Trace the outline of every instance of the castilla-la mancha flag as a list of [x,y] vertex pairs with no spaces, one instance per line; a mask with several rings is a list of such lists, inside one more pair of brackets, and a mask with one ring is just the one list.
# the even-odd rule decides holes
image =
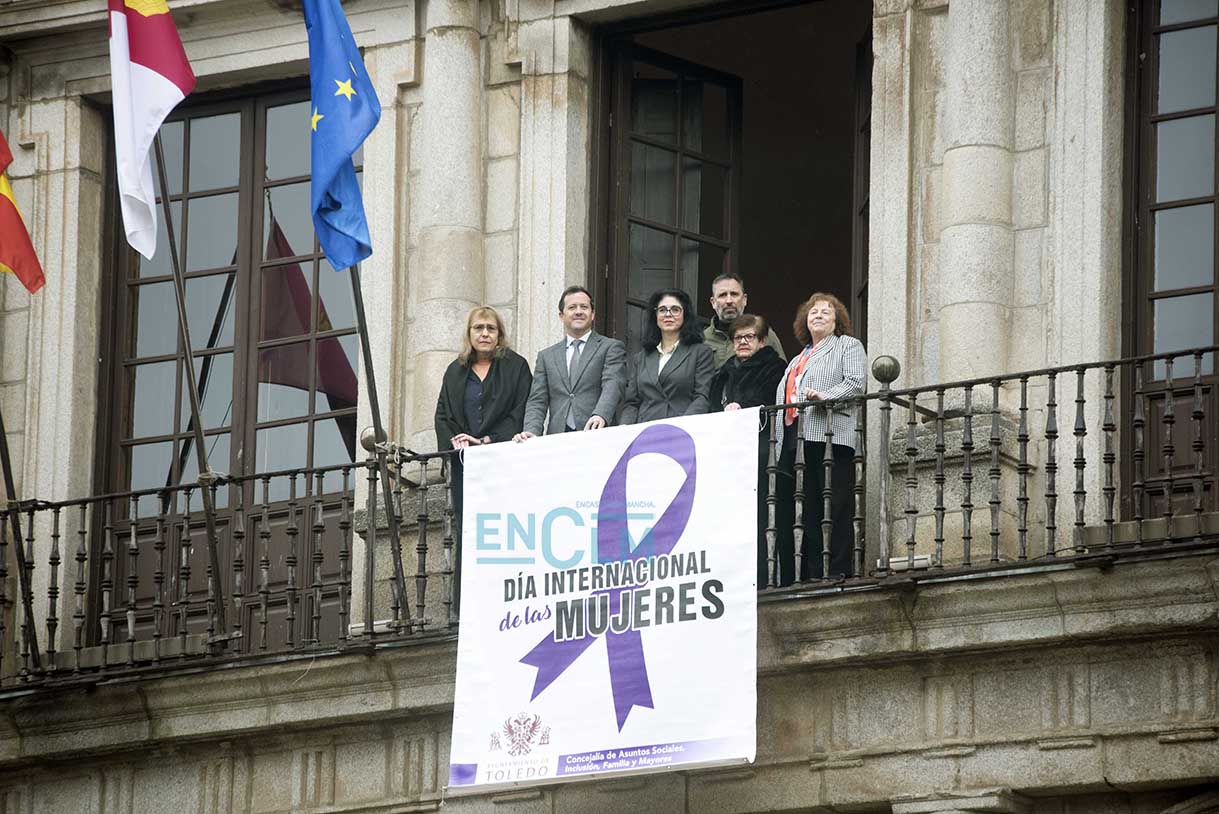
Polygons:
[[165,0],[109,0],[110,53],[115,131],[117,174],[122,214],[128,243],[147,259],[153,257],[156,245],[156,212],[150,148],[163,120],[195,87],[195,79]]
[[7,169],[13,158],[6,140],[0,132],[0,271],[14,274],[31,294],[37,292],[44,284],[44,274],[36,254],[7,177]]

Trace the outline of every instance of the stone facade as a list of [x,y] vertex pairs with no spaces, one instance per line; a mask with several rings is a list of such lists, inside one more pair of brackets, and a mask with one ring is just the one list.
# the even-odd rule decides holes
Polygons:
[[[1040,811],[1067,814],[1211,811],[1200,787],[1219,776],[1216,562],[1195,557],[1101,571],[1081,570],[836,596],[786,596],[761,610],[759,760],[751,767],[445,800],[444,784],[454,651],[453,642],[232,669],[0,701],[0,814],[52,811],[420,811],[446,804],[468,811],[753,810]],[[874,0],[868,345],[902,361],[902,386],[1120,356],[1122,155],[1125,4],[1114,0]],[[383,118],[366,145],[364,191],[376,253],[362,269],[381,402],[390,435],[415,449],[429,449],[436,387],[460,343],[465,312],[476,303],[491,303],[505,315],[514,346],[528,358],[553,340],[555,295],[570,283],[590,281],[595,87],[599,26],[710,5],[706,0],[350,0],[346,10],[383,107]],[[0,293],[0,398],[22,493],[52,501],[93,492],[100,290],[115,229],[106,193],[109,70],[102,3],[21,0],[0,6],[0,123],[16,155],[9,174],[47,272],[47,287],[33,298],[6,276]],[[203,92],[305,76],[307,51],[301,13],[289,2],[183,0],[172,7]],[[1102,443],[1096,434],[1085,441],[1094,461]],[[1033,444],[1034,477],[1046,450]],[[362,397],[360,427],[372,423]]]

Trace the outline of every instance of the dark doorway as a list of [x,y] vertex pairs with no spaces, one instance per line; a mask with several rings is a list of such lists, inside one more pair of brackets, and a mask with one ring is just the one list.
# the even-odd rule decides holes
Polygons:
[[604,40],[600,107],[602,162],[594,188],[599,212],[596,267],[604,272],[604,331],[637,342],[641,300],[660,285],[678,285],[689,291],[704,319],[710,318],[710,281],[723,270],[738,273],[746,280],[750,310],[769,319],[790,354],[797,347],[791,324],[796,305],[814,291],[834,292],[850,307],[861,337],[866,307],[867,203],[871,70],[871,5],[853,0],[823,0],[796,4],[754,4],[751,13],[712,12],[608,33]]

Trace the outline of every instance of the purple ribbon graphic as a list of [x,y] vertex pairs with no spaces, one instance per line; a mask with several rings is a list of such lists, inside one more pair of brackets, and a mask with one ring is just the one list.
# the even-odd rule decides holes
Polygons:
[[[661,424],[646,428],[625,451],[608,478],[600,498],[597,534],[598,562],[634,560],[653,555],[666,556],[678,542],[689,520],[696,483],[696,458],[694,441],[688,433],[676,426]],[[655,452],[669,457],[682,467],[686,476],[674,499],[632,553],[627,527],[626,485],[628,464],[635,456]],[[620,634],[611,630],[606,632],[610,680],[618,727],[621,731],[633,706],[654,708],[640,633],[633,629]],[[586,634],[580,638],[556,642],[553,631],[519,661],[538,668],[531,700],[535,698],[560,676],[598,637]],[[622,591],[638,586],[621,586],[608,591],[610,617],[619,614]]]

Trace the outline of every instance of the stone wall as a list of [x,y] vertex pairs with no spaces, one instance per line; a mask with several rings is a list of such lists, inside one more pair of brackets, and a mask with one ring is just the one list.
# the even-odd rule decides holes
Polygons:
[[758,757],[753,765],[472,796],[448,795],[445,786],[455,650],[452,638],[371,652],[295,658],[8,698],[0,716],[0,813],[44,812],[149,812],[424,811],[443,806],[460,811],[579,811],[666,810],[696,812],[806,811],[812,808],[921,814],[940,811],[1048,812],[1161,812],[1219,780],[1219,658],[1215,638],[1219,560],[1194,558],[926,585],[916,591],[887,590],[832,596],[771,595],[759,605]]

